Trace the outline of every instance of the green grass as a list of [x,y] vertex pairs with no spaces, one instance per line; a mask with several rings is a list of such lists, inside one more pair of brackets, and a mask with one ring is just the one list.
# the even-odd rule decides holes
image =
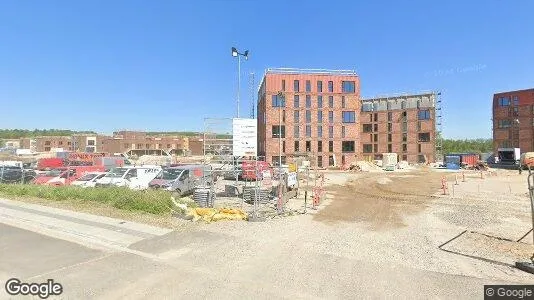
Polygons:
[[90,188],[82,188],[74,186],[67,186],[59,187],[40,185],[0,184],[0,194],[7,197],[11,196],[20,197],[32,197],[56,201],[79,200],[86,202],[96,202],[106,204],[121,210],[145,212],[158,215],[169,213],[173,205],[171,199],[169,192],[160,190],[153,190],[137,191],[122,187]]

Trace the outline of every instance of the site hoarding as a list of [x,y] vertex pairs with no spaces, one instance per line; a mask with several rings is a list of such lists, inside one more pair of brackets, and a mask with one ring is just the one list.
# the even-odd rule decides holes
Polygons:
[[257,123],[256,119],[235,118],[232,120],[233,130],[233,156],[257,156]]

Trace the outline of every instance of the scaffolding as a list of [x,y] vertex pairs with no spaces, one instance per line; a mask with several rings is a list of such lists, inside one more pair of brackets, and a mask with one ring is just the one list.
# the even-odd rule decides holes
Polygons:
[[435,130],[436,134],[435,145],[435,161],[443,161],[443,138],[442,133],[443,135],[442,126],[443,121],[442,118],[442,107],[441,92],[435,92]]

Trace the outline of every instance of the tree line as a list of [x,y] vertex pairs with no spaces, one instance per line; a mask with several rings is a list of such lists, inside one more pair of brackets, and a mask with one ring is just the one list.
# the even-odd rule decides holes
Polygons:
[[69,136],[75,134],[97,134],[92,131],[78,131],[59,129],[36,129],[32,130],[20,129],[0,129],[0,139],[9,139],[28,138],[40,136]]
[[442,148],[444,154],[451,153],[482,153],[493,152],[493,144],[492,139],[484,139],[481,138],[477,139],[443,139]]

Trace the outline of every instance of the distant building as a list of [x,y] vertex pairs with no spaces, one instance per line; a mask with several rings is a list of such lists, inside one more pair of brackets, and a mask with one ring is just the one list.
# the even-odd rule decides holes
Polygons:
[[493,97],[493,146],[495,153],[500,148],[520,148],[522,152],[527,152],[534,151],[534,89],[528,89],[524,90],[520,90],[496,93]]

